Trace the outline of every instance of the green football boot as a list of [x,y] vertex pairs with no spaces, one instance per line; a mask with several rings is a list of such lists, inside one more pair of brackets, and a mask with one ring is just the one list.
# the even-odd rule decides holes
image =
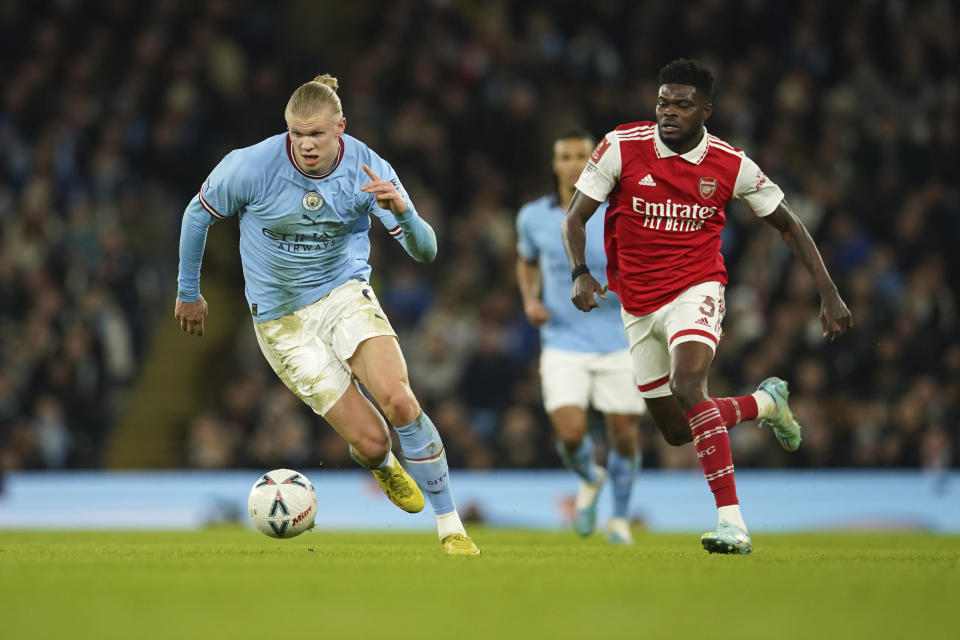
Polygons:
[[799,448],[801,441],[801,426],[796,420],[788,403],[789,394],[787,382],[777,377],[769,377],[758,385],[758,389],[766,392],[773,398],[777,408],[777,417],[773,419],[762,418],[759,422],[759,426],[771,426],[775,436],[783,448],[788,451],[795,451]]
[[752,552],[752,543],[749,533],[745,530],[724,520],[722,520],[715,531],[705,533],[701,538],[701,543],[704,549],[711,553],[734,554],[748,554]]

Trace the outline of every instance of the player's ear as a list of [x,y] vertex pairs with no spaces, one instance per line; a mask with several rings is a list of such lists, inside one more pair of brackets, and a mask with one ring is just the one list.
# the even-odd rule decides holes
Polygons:
[[707,120],[710,116],[712,112],[712,102],[707,102],[703,108],[703,121]]
[[337,125],[337,134],[338,136],[344,132],[345,130],[346,119],[345,117],[341,117],[341,118]]

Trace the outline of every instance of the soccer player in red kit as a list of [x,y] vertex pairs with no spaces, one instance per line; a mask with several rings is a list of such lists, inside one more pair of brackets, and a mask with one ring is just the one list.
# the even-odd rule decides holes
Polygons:
[[720,249],[726,205],[732,197],[744,200],[757,216],[779,230],[786,244],[815,280],[821,299],[820,317],[825,337],[835,339],[852,326],[852,317],[835,286],[810,235],[784,200],[783,192],[743,152],[707,132],[703,124],[712,112],[713,75],[701,63],[679,58],[659,72],[655,122],[638,122],[621,125],[600,140],[580,178],[563,223],[563,238],[573,276],[572,302],[582,311],[590,311],[606,291],[584,264],[585,224],[603,200],[609,200],[604,227],[608,287],[622,299],[624,323],[639,388],[656,423],[668,443],[679,446],[692,440],[718,508],[718,527],[701,538],[702,546],[711,553],[749,553],[753,546],[738,505],[728,429],[745,420],[758,419],[770,427],[785,450],[796,451],[801,441],[800,428],[789,407],[786,381],[769,377],[749,397],[711,398],[707,391],[708,372],[721,336],[727,275]]

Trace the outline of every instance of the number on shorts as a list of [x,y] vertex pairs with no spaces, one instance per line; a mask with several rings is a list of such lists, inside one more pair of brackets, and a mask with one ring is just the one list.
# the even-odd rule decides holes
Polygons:
[[709,318],[713,318],[716,308],[716,302],[714,298],[710,296],[705,296],[704,304],[699,307],[699,311],[705,316]]

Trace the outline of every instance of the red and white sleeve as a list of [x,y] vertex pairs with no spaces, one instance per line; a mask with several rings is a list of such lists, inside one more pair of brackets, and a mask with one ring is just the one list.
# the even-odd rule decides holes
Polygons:
[[757,217],[764,217],[772,213],[784,199],[784,195],[780,187],[767,177],[755,162],[744,154],[734,188],[733,196],[745,202],[754,212]]
[[604,202],[619,180],[621,171],[621,158],[619,141],[616,131],[611,131],[599,142],[577,182],[575,187],[585,195],[594,200]]

